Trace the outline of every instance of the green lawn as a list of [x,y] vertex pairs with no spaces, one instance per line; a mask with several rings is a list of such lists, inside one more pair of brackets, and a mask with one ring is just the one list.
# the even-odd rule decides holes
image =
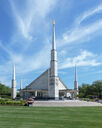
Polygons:
[[102,107],[28,107],[4,106],[0,106],[0,128],[102,128]]

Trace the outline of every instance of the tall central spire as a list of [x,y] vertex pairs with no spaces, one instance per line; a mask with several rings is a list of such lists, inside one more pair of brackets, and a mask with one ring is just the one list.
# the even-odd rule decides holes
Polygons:
[[13,65],[13,80],[15,80],[15,65]]
[[53,31],[52,44],[52,49],[56,49],[55,36],[55,21],[53,19]]
[[53,19],[53,31],[52,40],[52,44],[51,57],[51,76],[58,76],[57,69],[57,53],[56,48],[55,35],[55,21]]
[[53,19],[53,27],[52,42],[52,47],[51,54],[50,69],[50,75],[49,90],[49,98],[58,99],[59,97],[58,82],[58,73],[57,69],[58,71],[57,66],[57,53],[56,49],[55,34],[55,22]]

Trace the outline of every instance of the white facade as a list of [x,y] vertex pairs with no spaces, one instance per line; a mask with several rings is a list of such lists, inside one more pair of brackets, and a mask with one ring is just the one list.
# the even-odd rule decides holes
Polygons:
[[[50,85],[48,84],[50,84],[50,80],[51,76],[50,77],[51,71],[50,69],[47,70],[43,73],[36,79],[25,88],[27,89],[23,90],[22,89],[20,95],[23,96],[23,94],[22,94],[24,90],[25,95],[27,95],[27,97],[30,97],[32,95],[32,96],[36,97],[40,95],[39,94],[45,98],[47,97],[48,98],[53,99],[51,98],[58,99],[59,97],[59,91],[62,90],[66,90],[67,88],[63,83],[59,77],[57,77],[58,81],[58,88],[57,89],[58,93],[57,97],[54,97],[56,93],[52,92],[50,92],[51,90],[50,91],[51,87],[49,90]],[[25,91],[28,90],[28,92]],[[33,92],[33,96],[32,93],[32,91]],[[53,88],[52,90],[54,90]]]
[[[58,99],[62,97],[71,97],[71,96],[76,90],[77,89],[71,90],[69,90],[61,80],[58,75],[58,64],[56,47],[55,36],[55,21],[53,21],[53,31],[52,42],[51,59],[50,64],[50,68],[43,73],[36,79],[27,86],[26,87],[25,89],[21,89],[20,93],[23,98],[31,97],[31,96],[43,98],[54,99]],[[76,84],[75,82],[75,86],[76,88]]]

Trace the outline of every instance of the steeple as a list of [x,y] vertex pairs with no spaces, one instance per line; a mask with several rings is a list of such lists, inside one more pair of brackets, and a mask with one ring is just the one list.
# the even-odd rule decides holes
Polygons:
[[56,50],[56,46],[55,39],[55,21],[53,19],[53,31],[52,44],[52,51],[53,49]]
[[74,89],[77,90],[78,88],[77,75],[77,69],[75,64],[75,78],[74,85]]
[[77,81],[77,69],[75,64],[75,81]]
[[13,69],[12,80],[12,90],[11,95],[12,99],[15,99],[16,97],[16,85],[15,72],[15,65],[13,65]]
[[52,44],[51,57],[51,76],[58,76],[57,65],[57,53],[56,48],[55,35],[55,21],[53,19],[53,31],[52,40]]
[[22,88],[22,79],[20,82],[20,91]]
[[78,94],[78,87],[77,74],[77,68],[75,64],[75,77],[74,86],[74,90],[76,90],[75,94],[75,98]]
[[58,83],[58,74],[57,59],[57,53],[56,49],[55,34],[55,22],[53,19],[53,27],[52,42],[52,46],[51,55],[50,68],[50,72],[51,70],[50,75],[49,90],[48,89],[49,93],[49,98],[54,99],[58,99],[59,97],[59,92],[58,88],[59,90],[58,86],[59,88]]
[[15,80],[15,65],[13,65],[13,76],[12,80]]

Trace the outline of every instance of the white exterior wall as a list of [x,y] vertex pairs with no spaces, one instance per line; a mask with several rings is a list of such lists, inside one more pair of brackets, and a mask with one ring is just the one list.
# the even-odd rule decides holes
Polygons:
[[[43,93],[43,97],[58,98],[59,96],[59,90],[63,90],[67,89],[64,85],[62,81],[61,81],[59,77],[53,77],[55,78],[51,77],[50,78],[51,71],[50,73],[50,69],[49,69],[42,74],[35,80],[29,85],[27,87],[28,91],[30,89],[31,90],[35,90],[35,96],[37,96],[37,90],[44,90],[45,89],[49,91],[47,92],[48,91],[44,92]],[[29,96],[25,90],[25,92],[21,91],[21,97],[24,97],[26,95],[27,98],[27,94]],[[55,85],[56,83],[56,87]]]

